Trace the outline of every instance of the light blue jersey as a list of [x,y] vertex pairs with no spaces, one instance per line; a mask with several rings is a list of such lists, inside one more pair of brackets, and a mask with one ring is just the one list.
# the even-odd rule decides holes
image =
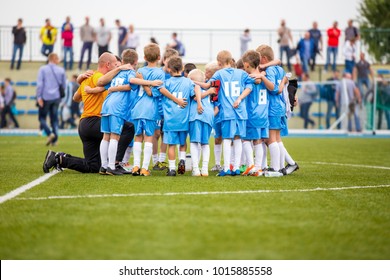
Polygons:
[[268,92],[263,82],[259,84],[256,84],[254,79],[252,79],[253,83],[253,89],[251,93],[245,99],[248,116],[248,119],[246,123],[247,127],[266,128],[269,126],[268,114],[269,106],[269,101]]
[[[101,114],[104,116],[110,115],[119,117],[123,119],[128,120],[129,116],[129,112],[132,95],[136,95],[133,92],[138,90],[138,85],[131,84],[132,91],[119,91],[110,93],[103,102]],[[125,85],[130,85],[130,79],[135,77],[136,74],[134,70],[127,70],[125,71],[120,71],[111,81],[106,87],[108,88],[111,87]]]
[[221,121],[232,120],[247,120],[248,117],[245,102],[241,102],[238,108],[233,108],[233,104],[246,88],[252,89],[252,82],[250,78],[246,72],[242,70],[233,68],[224,68],[215,72],[213,76],[210,81],[220,80],[220,89],[218,95],[218,102],[221,104],[219,113]]
[[[168,98],[164,96],[162,100],[163,104],[164,120],[163,131],[188,131],[189,125],[190,105],[182,108],[174,102]],[[195,95],[194,89],[195,85],[190,79],[181,76],[179,77],[172,77],[165,82],[165,86],[167,90],[177,98],[186,98],[188,102],[191,97]]]
[[274,85],[275,86],[273,91],[268,91],[269,93],[269,110],[268,115],[271,117],[275,117],[285,116],[286,112],[286,107],[282,92],[279,95],[278,91],[279,85],[285,75],[285,73],[282,67],[278,66],[271,66],[266,69],[266,78],[271,81]]
[[[139,119],[156,120],[160,119],[158,112],[158,99],[161,94],[159,89],[163,87],[162,85],[157,87],[152,87],[152,96],[147,95],[144,91],[142,87],[141,87],[135,102],[134,108],[132,109],[131,114],[132,119]],[[161,68],[149,67],[142,67],[137,71],[142,74],[144,80],[159,80],[164,81],[165,75]]]
[[214,113],[214,107],[212,103],[210,102],[210,98],[211,97],[207,96],[201,100],[202,105],[203,109],[203,113],[199,114],[197,110],[197,104],[196,100],[192,99],[191,98],[190,107],[190,115],[189,122],[197,120],[208,124],[211,126],[213,125]]

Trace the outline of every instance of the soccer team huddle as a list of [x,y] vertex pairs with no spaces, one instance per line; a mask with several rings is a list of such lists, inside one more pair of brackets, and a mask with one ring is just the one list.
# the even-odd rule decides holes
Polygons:
[[[269,46],[261,45],[255,50],[248,50],[236,64],[230,52],[225,50],[218,52],[217,61],[207,64],[204,72],[199,69],[194,69],[183,75],[183,62],[176,50],[166,49],[163,58],[163,67],[157,66],[160,59],[160,47],[152,43],[144,47],[145,66],[135,70],[138,62],[138,54],[133,50],[124,50],[122,54],[122,66],[99,77],[96,88],[83,88],[89,95],[99,91],[107,91],[101,110],[101,130],[103,137],[100,146],[101,165],[99,173],[113,175],[131,174],[150,177],[149,163],[153,157],[153,170],[166,170],[167,177],[185,173],[187,141],[189,135],[192,171],[192,176],[209,176],[210,136],[214,128],[214,142],[215,166],[210,170],[218,172],[217,176],[232,176],[241,175],[278,177],[292,173],[299,168],[284,147],[281,137],[288,134],[287,125],[287,117],[291,106],[286,90],[289,82],[283,69],[274,59],[273,50]],[[119,140],[125,121],[134,124],[135,136],[119,165],[116,158]],[[162,138],[159,155],[156,148],[160,133]],[[267,147],[270,155],[270,163],[269,168],[267,161]],[[134,160],[132,166],[129,162],[132,152]],[[178,163],[176,166],[176,151],[178,147]],[[223,147],[223,166],[220,165]],[[164,163],[168,154],[168,167]]]

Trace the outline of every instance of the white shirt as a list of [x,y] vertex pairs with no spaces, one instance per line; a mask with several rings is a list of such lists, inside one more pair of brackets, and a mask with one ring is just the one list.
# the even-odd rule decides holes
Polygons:
[[355,44],[351,44],[351,43],[349,40],[345,42],[343,52],[345,59],[350,61],[354,61],[356,56],[356,48]]
[[139,45],[139,35],[135,33],[128,33],[128,37],[127,44],[126,44],[128,48],[136,49]]

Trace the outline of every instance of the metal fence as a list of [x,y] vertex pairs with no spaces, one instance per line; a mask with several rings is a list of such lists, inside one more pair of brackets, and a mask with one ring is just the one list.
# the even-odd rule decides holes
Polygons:
[[[218,52],[224,49],[230,50],[234,58],[240,58],[240,41],[239,37],[243,30],[233,29],[180,29],[176,30],[160,28],[149,29],[143,28],[139,28],[135,31],[140,35],[140,46],[138,50],[141,59],[143,56],[142,51],[144,46],[149,43],[151,37],[155,37],[159,43],[162,49],[171,41],[171,35],[173,31],[177,32],[180,40],[184,43],[186,50],[186,55],[183,59],[187,62],[202,63],[206,63],[215,59]],[[39,37],[40,27],[25,27],[27,35],[27,42],[24,48],[23,56],[23,60],[28,61],[43,61],[47,59],[40,52],[41,44]],[[279,47],[277,42],[278,36],[276,30],[267,30],[255,29],[251,30],[252,40],[249,44],[249,48],[253,49],[262,44],[270,45],[274,49],[275,57],[279,57]],[[12,56],[13,44],[12,26],[0,26],[0,60],[10,60]],[[79,33],[79,28],[75,28],[74,32],[75,36],[73,43],[74,60],[79,61],[82,44],[81,43]],[[114,53],[118,53],[118,32],[116,28],[112,28],[112,39],[108,49]],[[324,48],[318,59],[318,64],[325,64],[326,56],[326,44],[327,38],[325,30],[322,30],[324,44]],[[306,30],[292,30],[292,33],[295,46]],[[340,46],[337,61],[338,64],[344,64],[344,58],[341,50],[344,40],[343,35],[340,38]],[[54,49],[56,53],[62,54],[62,41],[58,33]],[[93,50],[92,62],[97,62],[98,56],[97,47],[95,43]],[[390,36],[390,30],[389,32],[378,34],[381,36]],[[364,49],[364,43],[358,49]]]

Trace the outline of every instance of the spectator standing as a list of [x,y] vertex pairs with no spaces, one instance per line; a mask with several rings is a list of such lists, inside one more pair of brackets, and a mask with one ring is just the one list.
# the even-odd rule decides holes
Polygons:
[[80,37],[82,42],[83,42],[79,64],[79,70],[83,69],[82,68],[83,60],[85,51],[88,51],[88,56],[87,60],[86,69],[89,69],[91,61],[92,49],[93,44],[95,36],[94,30],[92,26],[90,26],[89,21],[90,21],[89,17],[85,17],[85,23],[80,29]]
[[286,25],[286,23],[284,19],[283,21],[282,19],[280,28],[278,29],[278,33],[279,37],[278,41],[280,48],[280,59],[283,63],[283,53],[286,53],[287,65],[289,71],[291,71],[290,56],[291,56],[290,43],[291,41],[291,45],[294,45],[291,31]]
[[[335,106],[335,97],[337,84],[339,83],[340,77],[340,73],[338,70],[334,71],[332,77],[328,78],[327,81],[328,83],[323,86],[323,88],[321,96],[322,99],[326,100],[327,104],[326,121],[326,128],[330,129],[329,128],[332,115],[333,108],[335,107],[336,121],[339,117],[339,108]],[[340,129],[340,123],[336,126]]]
[[344,45],[343,52],[345,59],[345,72],[352,74],[355,65],[356,51],[357,53],[356,43],[355,45],[356,39],[352,38],[354,39],[348,40],[346,41]]
[[73,33],[72,26],[70,23],[66,23],[62,32],[61,36],[63,40],[64,57],[63,59],[64,69],[67,70],[72,70],[73,68]]
[[310,58],[314,57],[313,56],[315,47],[314,46],[314,40],[310,37],[310,33],[308,32],[309,31],[305,32],[304,37],[298,43],[297,47],[297,51],[299,51],[299,53],[303,69],[303,72],[307,74],[309,71],[309,64]]
[[347,26],[345,30],[345,41],[351,40],[352,39],[359,40],[360,38],[360,33],[358,28],[354,26],[353,25],[353,20],[351,19],[349,20],[348,21]]
[[122,26],[120,20],[116,18],[115,23],[118,28],[118,52],[120,57],[123,51],[126,47],[126,39],[127,31],[126,27]]
[[62,33],[65,29],[65,27],[68,23],[70,26],[70,28],[73,33],[74,29],[72,22],[71,24],[71,20],[69,16],[67,16],[65,20],[65,21],[62,26],[61,31]]
[[318,28],[318,23],[315,21],[314,20],[312,27],[309,31],[310,35],[310,38],[313,39],[314,45],[314,50],[312,56],[310,60],[311,61],[310,65],[311,67],[311,71],[314,71],[316,63],[316,58],[317,54],[321,54],[323,44],[322,40],[322,36],[321,32]]
[[138,34],[134,32],[134,25],[130,23],[129,30],[126,35],[126,44],[127,48],[131,49],[136,50],[140,43],[140,39]]
[[352,131],[352,117],[355,122],[355,128],[357,132],[361,132],[361,128],[359,114],[359,110],[361,107],[362,102],[361,97],[359,90],[352,79],[352,75],[348,72],[344,72],[343,78],[339,84],[337,85],[335,103],[336,101],[336,107],[340,108],[345,107],[347,108],[348,116],[348,131]]
[[[46,145],[56,145],[58,138],[58,110],[61,99],[60,95],[59,86],[61,85],[65,87],[66,83],[66,78],[64,69],[58,65],[59,63],[59,56],[55,53],[50,53],[48,57],[48,64],[41,67],[38,73],[36,95],[38,104],[40,109],[39,118],[40,125],[48,136],[48,139]],[[46,121],[48,115],[49,115],[51,127],[50,129]]]
[[382,122],[383,114],[385,114],[385,116],[387,124],[387,129],[389,129],[390,131],[390,84],[388,80],[384,78],[384,77],[381,73],[378,77],[378,85],[377,89],[378,93],[378,101],[376,107],[377,107],[378,115],[377,129],[381,129],[382,127]]
[[171,38],[172,36],[172,43],[170,44],[168,44],[167,48],[172,48],[176,50],[179,54],[179,56],[184,56],[185,54],[185,49],[183,43],[179,40],[178,39],[178,34],[175,32],[173,32]]
[[341,32],[338,28],[338,23],[339,22],[335,21],[332,27],[327,30],[328,40],[327,55],[326,60],[325,71],[327,71],[329,66],[331,63],[331,55],[333,56],[332,69],[334,72],[336,69],[336,63],[338,50],[339,38],[341,34]]
[[308,128],[308,124],[310,124],[312,128],[315,126],[315,122],[310,117],[310,108],[315,97],[317,93],[316,85],[311,81],[310,82],[309,75],[305,73],[302,76],[302,93],[299,98],[300,112],[301,119],[302,117],[304,121],[304,128],[306,129]]
[[364,100],[366,99],[366,95],[369,89],[371,89],[371,85],[370,76],[372,81],[374,81],[374,73],[369,62],[365,59],[365,55],[362,51],[360,54],[360,61],[356,63],[356,64],[353,70],[353,80],[356,80],[357,82],[358,87],[362,95]]
[[243,34],[240,35],[240,45],[241,57],[248,49],[248,45],[249,43],[252,39],[249,29],[245,29]]
[[105,21],[102,17],[100,20],[100,26],[96,28],[95,35],[96,33],[96,40],[98,47],[98,54],[99,56],[105,52],[108,52],[110,40],[111,40],[111,32],[109,28],[105,26]]
[[26,42],[26,32],[23,26],[22,25],[23,21],[20,17],[17,22],[17,25],[12,28],[12,33],[14,37],[13,50],[11,63],[10,68],[12,70],[14,69],[14,65],[16,56],[16,53],[19,52],[19,56],[17,64],[16,69],[19,70],[21,66],[21,62],[23,53],[23,49]]
[[48,17],[45,21],[45,26],[42,27],[40,33],[40,40],[42,41],[42,45],[41,52],[44,56],[48,57],[51,52],[52,54],[54,47],[54,45],[56,41],[57,37],[57,29],[51,25],[51,21]]
[[15,128],[19,128],[19,126],[18,122],[15,117],[12,110],[12,106],[16,97],[16,95],[13,88],[11,84],[11,79],[7,77],[4,81],[4,88],[3,97],[4,101],[3,109],[1,113],[1,128],[6,128],[7,126],[7,122],[6,117],[8,114],[14,125]]

